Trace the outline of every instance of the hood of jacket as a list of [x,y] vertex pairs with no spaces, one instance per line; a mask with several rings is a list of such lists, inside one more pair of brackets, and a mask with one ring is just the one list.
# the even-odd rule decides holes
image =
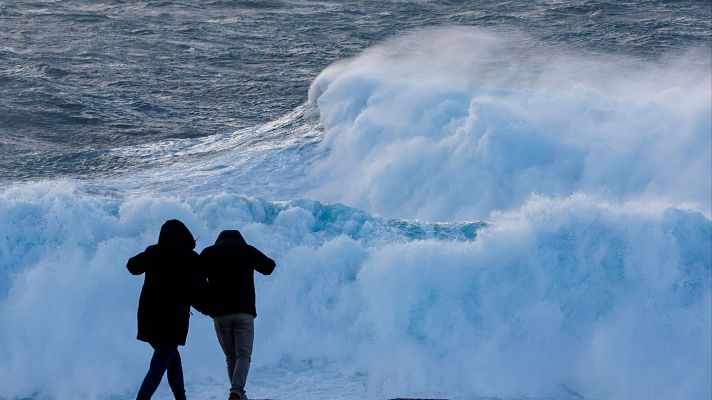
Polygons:
[[188,228],[180,221],[175,219],[166,221],[162,226],[159,235],[158,244],[172,244],[191,249],[191,250],[195,248],[195,240]]
[[247,244],[240,232],[237,230],[223,230],[219,235],[215,243],[216,244],[227,241],[231,241],[236,242],[240,244],[246,245]]

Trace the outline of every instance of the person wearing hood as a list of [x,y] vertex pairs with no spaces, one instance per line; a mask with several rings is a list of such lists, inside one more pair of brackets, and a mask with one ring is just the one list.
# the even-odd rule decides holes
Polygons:
[[154,350],[148,371],[139,389],[137,400],[148,400],[153,395],[166,371],[170,387],[176,400],[186,400],[181,359],[177,347],[185,345],[188,330],[191,305],[203,313],[207,313],[203,300],[207,283],[199,270],[200,258],[194,250],[196,242],[189,230],[180,220],[167,220],[162,226],[157,244],[149,246],[144,251],[129,259],[127,265],[129,272],[134,275],[146,274],[139,301],[137,320],[138,324],[137,339],[149,343]]
[[260,251],[247,243],[238,230],[227,230],[220,233],[214,245],[205,248],[200,255],[202,265],[208,280],[212,315],[218,340],[226,356],[228,376],[231,386],[229,400],[246,400],[245,385],[250,366],[254,335],[254,318],[257,316],[255,302],[254,271],[270,276],[275,267],[275,262]]

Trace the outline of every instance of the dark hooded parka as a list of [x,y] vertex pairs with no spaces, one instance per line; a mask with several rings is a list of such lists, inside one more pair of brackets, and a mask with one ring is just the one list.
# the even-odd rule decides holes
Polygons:
[[212,316],[218,316],[239,313],[244,313],[256,316],[254,277],[254,270],[266,276],[271,274],[275,267],[275,262],[253,246],[248,245],[238,230],[227,230],[220,233],[215,244],[204,249],[200,254],[203,270],[207,277],[211,303]]
[[194,251],[195,241],[191,233],[183,223],[177,220],[168,220],[161,227],[158,243],[150,246],[144,251],[128,260],[127,267],[130,273],[137,275],[146,273],[138,307],[138,330],[137,339],[156,345],[185,345],[188,329],[191,304],[202,312],[206,312],[201,305],[206,283],[199,270],[200,262],[199,255]]

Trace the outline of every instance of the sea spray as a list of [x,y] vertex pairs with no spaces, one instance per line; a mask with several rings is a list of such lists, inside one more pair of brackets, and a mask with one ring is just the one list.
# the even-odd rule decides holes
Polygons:
[[[27,264],[21,255],[4,265],[18,265],[14,272],[2,271],[10,287],[1,301],[3,395],[47,395],[55,397],[97,397],[129,391],[137,384],[146,348],[134,340],[135,309],[140,283],[124,271],[125,258],[154,241],[160,221],[178,215],[200,238],[211,238],[227,226],[240,228],[247,239],[275,257],[280,269],[272,278],[257,280],[258,308],[255,371],[293,369],[336,368],[346,382],[364,375],[367,390],[375,396],[432,392],[433,385],[451,396],[540,396],[560,393],[563,386],[592,398],[650,397],[665,394],[667,398],[702,398],[708,394],[705,371],[709,367],[710,253],[705,243],[711,235],[710,221],[700,213],[642,203],[616,203],[581,194],[559,199],[531,198],[521,208],[498,214],[470,240],[439,238],[412,239],[405,231],[391,231],[387,222],[340,206],[329,223],[309,202],[278,205],[232,195],[186,199],[142,198],[114,204],[85,199],[70,186],[63,188],[34,186],[3,195],[4,230],[10,234],[19,221],[34,221],[35,230],[23,253],[36,255]],[[184,357],[189,381],[221,376],[220,357],[208,320],[196,314]],[[11,248],[12,234],[4,236],[3,249]],[[277,397],[281,390],[264,392]]]
[[492,33],[471,28],[441,28],[421,31],[385,42],[354,58],[331,65],[313,82],[309,101],[317,105],[325,131],[321,144],[322,157],[306,170],[313,188],[309,196],[347,203],[386,215],[427,219],[486,219],[491,211],[518,207],[533,193],[549,196],[567,196],[577,192],[599,192],[616,199],[644,199],[691,205],[709,216],[712,185],[710,178],[711,114],[709,63],[691,68],[688,58],[705,58],[704,51],[657,64],[621,57],[613,59],[599,54],[584,54],[539,43],[525,36]]

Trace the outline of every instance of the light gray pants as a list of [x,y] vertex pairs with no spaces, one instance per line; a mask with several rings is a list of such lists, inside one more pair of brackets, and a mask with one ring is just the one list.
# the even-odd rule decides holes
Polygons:
[[242,313],[238,313],[215,317],[213,320],[218,339],[226,357],[228,374],[231,384],[231,388],[230,392],[237,394],[242,398],[246,398],[244,389],[250,366],[254,335],[254,316]]

